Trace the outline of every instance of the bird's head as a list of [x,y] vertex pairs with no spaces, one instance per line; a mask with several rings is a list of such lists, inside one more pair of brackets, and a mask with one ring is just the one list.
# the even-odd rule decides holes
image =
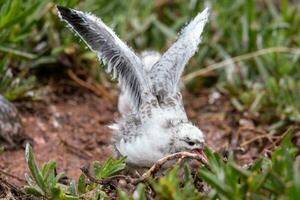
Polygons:
[[205,143],[204,135],[202,131],[197,127],[189,123],[181,123],[176,126],[172,128],[172,133],[173,137],[172,141],[171,148],[172,153],[174,153],[182,151],[187,151],[203,155],[204,141]]

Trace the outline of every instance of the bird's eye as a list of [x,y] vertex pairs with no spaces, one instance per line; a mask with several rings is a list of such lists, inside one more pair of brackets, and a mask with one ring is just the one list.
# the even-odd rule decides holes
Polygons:
[[193,146],[195,145],[195,142],[193,142],[189,141],[188,143],[187,141],[188,145]]

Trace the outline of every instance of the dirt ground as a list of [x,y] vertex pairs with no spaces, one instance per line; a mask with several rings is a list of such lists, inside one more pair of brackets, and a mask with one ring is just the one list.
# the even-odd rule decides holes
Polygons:
[[[114,121],[118,117],[117,108],[117,99],[114,95],[113,100],[109,101],[96,95],[85,88],[78,86],[73,82],[59,83],[52,87],[46,98],[41,101],[27,101],[15,103],[21,115],[26,134],[33,139],[33,146],[37,161],[40,164],[51,159],[56,161],[58,172],[65,172],[67,177],[77,180],[80,173],[80,168],[85,164],[96,160],[103,161],[110,156],[110,149],[109,145],[110,137],[110,131],[106,126]],[[253,121],[244,117],[242,114],[235,112],[227,98],[216,91],[206,89],[192,95],[185,92],[183,96],[187,113],[194,123],[202,129],[206,136],[207,145],[212,148],[225,154],[227,150],[235,150],[237,153],[237,158],[240,163],[247,163],[257,156],[263,142],[266,138],[262,137],[263,131],[256,127]],[[28,171],[24,159],[24,149],[12,151],[5,151],[0,154],[0,169],[11,175],[24,179],[24,174]],[[25,183],[10,176],[4,176],[8,181],[20,185]],[[256,134],[258,138],[254,140]]]

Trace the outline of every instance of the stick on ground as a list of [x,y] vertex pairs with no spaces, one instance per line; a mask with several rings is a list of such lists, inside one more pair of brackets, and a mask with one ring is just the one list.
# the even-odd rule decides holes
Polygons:
[[109,184],[114,180],[118,180],[122,179],[126,181],[135,185],[141,182],[145,182],[149,177],[154,176],[157,171],[159,171],[166,162],[177,159],[182,159],[180,160],[187,159],[187,158],[197,160],[202,163],[202,164],[207,165],[208,162],[206,158],[193,153],[185,152],[179,152],[167,156],[158,160],[152,167],[141,176],[138,178],[132,178],[128,176],[122,175],[117,175],[101,179],[98,179],[92,176],[89,170],[89,166],[82,167],[81,169],[85,176],[92,182],[103,185],[108,184]]

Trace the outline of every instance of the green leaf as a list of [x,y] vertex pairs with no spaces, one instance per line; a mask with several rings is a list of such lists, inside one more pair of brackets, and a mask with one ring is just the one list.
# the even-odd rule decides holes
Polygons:
[[179,166],[177,166],[172,169],[172,170],[168,172],[168,174],[164,176],[159,179],[158,183],[153,181],[152,182],[151,184],[154,190],[158,195],[164,199],[175,199],[179,194],[180,196],[179,185],[179,180],[177,179],[178,167]]
[[62,189],[58,187],[53,187],[55,188],[51,188],[51,199],[54,200],[64,200],[64,196],[65,196],[63,191]]
[[42,167],[41,171],[42,175],[43,176],[45,181],[47,181],[49,174],[54,173],[54,171],[56,167],[56,162],[54,161],[50,161],[46,163],[45,163]]
[[34,186],[35,184],[31,177],[30,178],[30,174],[29,176],[26,172],[25,175],[24,174],[27,184],[30,186]]
[[217,191],[225,196],[230,199],[232,192],[231,188],[229,187],[218,179],[215,175],[203,168],[198,171],[198,176],[202,179],[212,187],[217,190]]
[[134,198],[130,198],[126,193],[126,192],[119,190],[118,191],[118,196],[120,200],[131,200]]
[[69,188],[69,193],[74,196],[77,195],[76,189],[76,185],[74,180],[73,179],[70,183]]
[[147,200],[145,193],[145,185],[141,184],[139,184],[133,194],[134,200]]
[[43,192],[45,194],[43,195],[48,194],[49,190],[48,192],[46,185],[44,181],[44,179],[40,171],[37,166],[34,156],[33,151],[29,143],[27,143],[26,146],[25,152],[25,156],[27,164],[28,167],[34,180]]
[[99,162],[98,161],[94,162],[94,172],[97,178],[103,178],[111,176],[116,174],[123,170],[126,166],[125,162],[126,158],[127,157],[123,157],[117,160],[113,160],[112,158],[107,159],[105,163],[101,166]]
[[58,179],[55,175],[55,171],[53,170],[51,171],[49,171],[47,178],[45,181],[50,191],[51,189],[52,188],[53,188],[57,186]]
[[184,165],[184,177],[185,183],[193,182],[193,177],[192,179],[191,171],[187,163]]
[[208,148],[206,146],[204,150],[205,151],[205,155],[207,156],[209,162],[209,166],[210,166],[212,171],[216,173],[221,171],[221,169],[222,171],[221,166],[224,164],[220,156],[221,155],[219,155]]
[[296,160],[293,167],[294,173],[294,175],[292,184],[288,187],[287,195],[288,195],[290,199],[296,199],[300,197],[300,161],[298,160]]
[[86,191],[86,185],[85,176],[86,175],[82,174],[79,176],[77,190],[79,194],[84,194]]
[[68,195],[64,195],[63,200],[79,200],[80,198],[76,196]]
[[[3,21],[0,25],[0,31],[5,27],[9,27],[19,22],[23,19],[27,17],[32,14],[34,10],[38,7],[40,3],[38,2],[34,3],[33,2],[32,6],[25,10],[22,11],[24,12],[21,12],[16,15],[13,16],[15,17],[12,17],[8,15],[5,17],[7,17],[6,19],[8,20]],[[18,1],[14,0],[14,2],[16,2]],[[10,14],[13,12],[9,13]],[[19,11],[21,11],[20,9]]]
[[102,173],[102,169],[101,165],[99,161],[95,161],[93,166],[94,170],[94,173],[97,178],[101,178],[102,174],[100,173]]
[[42,190],[38,187],[32,186],[25,186],[25,190],[27,194],[30,194],[37,197],[40,197],[44,195],[43,191],[40,191]]
[[249,177],[251,174],[251,172],[247,171],[249,170],[244,169],[236,164],[237,163],[231,163],[227,164],[231,167],[232,167],[232,169],[240,175],[244,177]]

